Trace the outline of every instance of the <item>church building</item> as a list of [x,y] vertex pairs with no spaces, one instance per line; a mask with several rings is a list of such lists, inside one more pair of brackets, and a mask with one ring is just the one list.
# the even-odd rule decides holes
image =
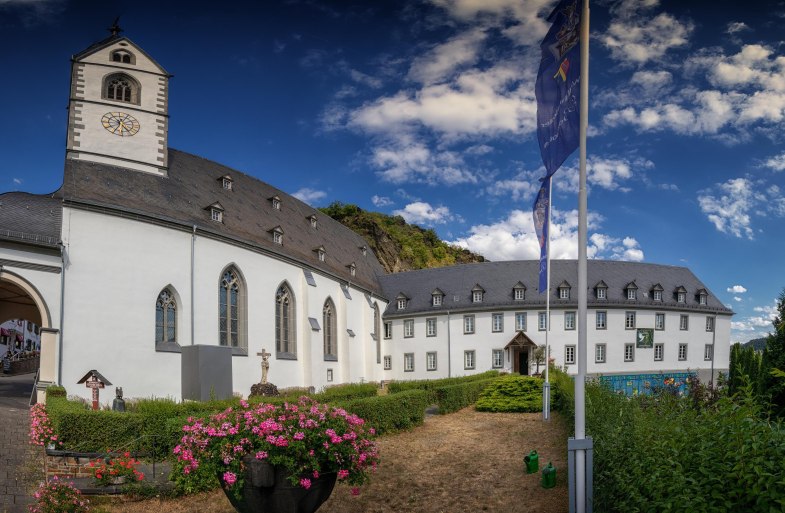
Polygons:
[[[269,184],[224,165],[168,147],[170,73],[116,28],[111,35],[72,57],[63,186],[48,196],[11,191],[0,195],[0,322],[21,318],[39,326],[41,352],[38,391],[55,382],[72,394],[88,397],[91,391],[76,383],[93,369],[131,397],[182,397],[186,375],[217,363],[197,358],[199,369],[189,369],[185,355],[196,347],[223,348],[233,393],[245,395],[260,378],[261,353],[269,353],[269,381],[280,387],[320,387],[349,382],[436,378],[496,370],[529,374],[539,370],[534,351],[548,337],[555,363],[575,373],[576,350],[577,270],[575,261],[554,261],[550,332],[545,314],[545,295],[536,294],[537,263],[520,261],[473,264],[387,275],[363,238],[326,215]],[[589,263],[589,371],[596,374],[635,374],[665,371],[727,370],[731,312],[686,268],[640,263],[593,261]]]

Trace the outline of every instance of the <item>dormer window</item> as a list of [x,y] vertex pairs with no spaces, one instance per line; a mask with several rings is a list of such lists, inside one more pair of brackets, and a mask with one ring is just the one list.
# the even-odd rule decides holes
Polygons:
[[704,289],[700,289],[697,294],[698,301],[700,305],[707,305],[707,301],[708,295],[707,291]]
[[112,62],[116,62],[128,64],[135,64],[135,56],[131,53],[125,50],[116,50],[111,53],[110,58]]
[[479,286],[479,284],[472,289],[472,303],[479,303],[483,302],[484,290],[483,288]]
[[607,300],[607,284],[602,280],[596,284],[594,288],[595,292],[596,299],[601,300]]
[[633,282],[631,282],[625,287],[627,300],[637,300],[637,292],[638,288],[636,284]]
[[675,296],[678,303],[686,303],[686,296],[687,292],[686,290],[683,286],[679,286],[675,291]]
[[558,287],[558,297],[562,300],[566,300],[570,299],[570,294],[571,286],[565,279]]
[[403,294],[399,294],[396,299],[396,303],[398,311],[399,310],[405,310],[408,302],[408,298]]
[[122,73],[110,74],[104,79],[104,83],[102,91],[102,96],[106,99],[114,101],[132,103],[138,105],[140,102],[139,97],[140,85],[134,78]]
[[283,237],[284,233],[282,228],[279,226],[277,226],[271,230],[273,241],[276,244],[282,245],[283,243]]
[[324,246],[320,246],[316,248],[315,247],[314,251],[317,255],[318,259],[321,263],[325,261],[326,253]]
[[223,215],[224,209],[220,203],[217,202],[213,204],[204,209],[209,211],[211,220],[215,222],[222,223],[223,219]]
[[521,301],[525,300],[525,295],[526,287],[519,281],[513,288],[513,297],[515,301]]
[[360,249],[363,257],[367,255],[367,246],[361,246]]
[[270,198],[271,203],[273,208],[280,211],[281,209],[281,201],[280,197],[276,195]]
[[662,300],[662,296],[663,290],[662,286],[658,283],[651,289],[652,297],[653,301],[657,302],[661,302]]
[[353,277],[357,276],[356,275],[356,267],[355,263],[352,263],[346,267],[350,268],[349,269],[350,275]]
[[218,179],[221,183],[224,190],[233,190],[233,182],[232,178],[228,175],[224,175]]
[[312,228],[315,229],[317,228],[317,219],[316,215],[312,215],[308,217],[309,220]]
[[436,307],[437,306],[441,306],[443,302],[444,293],[441,290],[437,288],[432,293],[432,306]]

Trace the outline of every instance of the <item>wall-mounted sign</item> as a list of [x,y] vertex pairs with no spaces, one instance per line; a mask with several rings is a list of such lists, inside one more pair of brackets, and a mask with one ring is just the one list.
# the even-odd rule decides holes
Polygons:
[[636,335],[636,348],[652,348],[653,346],[654,329],[648,328],[638,328]]

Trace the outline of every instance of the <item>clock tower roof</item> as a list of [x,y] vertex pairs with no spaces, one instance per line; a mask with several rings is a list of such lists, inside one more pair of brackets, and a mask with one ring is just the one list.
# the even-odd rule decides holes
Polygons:
[[111,46],[120,46],[132,49],[145,57],[149,62],[153,66],[162,74],[168,77],[172,76],[154,59],[143,49],[128,38],[124,36],[119,36],[119,30],[114,32],[110,36],[94,43],[85,49],[72,56],[72,62],[80,62],[97,53]]

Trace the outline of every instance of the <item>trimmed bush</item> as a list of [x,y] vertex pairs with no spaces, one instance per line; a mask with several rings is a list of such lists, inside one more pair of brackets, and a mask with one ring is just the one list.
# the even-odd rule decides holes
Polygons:
[[423,423],[425,408],[430,404],[428,392],[421,390],[410,390],[400,393],[339,402],[335,404],[364,419],[370,427],[374,427],[379,434],[407,429]]
[[441,387],[434,390],[438,406],[438,412],[441,414],[452,413],[475,403],[482,392],[490,385],[500,379],[495,377],[494,378],[476,381],[472,381],[455,385]]
[[535,377],[516,375],[508,375],[492,381],[482,392],[477,399],[475,406],[478,411],[499,412],[537,412],[542,410],[542,396],[543,380]]
[[389,393],[394,394],[414,389],[419,390],[425,390],[431,392],[432,401],[436,400],[434,389],[475,381],[480,381],[499,376],[499,371],[488,371],[486,372],[467,376],[429,380],[394,381],[388,384],[388,389]]
[[348,384],[333,386],[327,388],[319,394],[312,396],[315,401],[326,403],[330,403],[336,401],[358,399],[377,396],[378,386],[372,383],[351,383]]
[[67,393],[65,388],[61,386],[55,385],[51,385],[46,388],[46,398],[53,397],[66,397]]

